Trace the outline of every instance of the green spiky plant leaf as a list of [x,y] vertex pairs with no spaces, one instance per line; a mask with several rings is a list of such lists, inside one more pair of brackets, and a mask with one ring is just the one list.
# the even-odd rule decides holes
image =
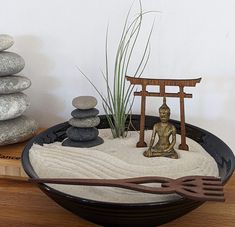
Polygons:
[[[130,13],[132,6],[129,10],[126,17],[123,29],[116,53],[113,75],[113,86],[111,89],[110,80],[109,66],[108,53],[108,27],[106,32],[105,53],[105,72],[101,71],[104,80],[106,85],[106,95],[103,95],[87,75],[82,72],[78,67],[78,69],[81,73],[87,79],[97,92],[101,98],[104,110],[110,127],[114,138],[119,137],[124,137],[127,135],[128,127],[125,125],[129,125],[127,121],[127,117],[131,114],[131,109],[133,105],[134,98],[131,96],[134,88],[132,84],[126,85],[125,75],[127,75],[131,59],[142,27],[143,17],[154,11],[143,11],[141,1],[139,1],[139,13],[135,16],[133,20],[130,20]],[[149,59],[150,53],[150,39],[153,29],[154,22],[150,31],[141,57],[135,71],[132,75],[135,77],[140,77],[142,74],[146,66]]]

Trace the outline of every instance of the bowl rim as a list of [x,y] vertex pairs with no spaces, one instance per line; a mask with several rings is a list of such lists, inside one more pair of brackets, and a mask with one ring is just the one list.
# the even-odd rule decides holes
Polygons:
[[[94,200],[76,196],[69,194],[63,192],[53,188],[44,183],[40,183],[39,186],[41,189],[55,194],[61,197],[81,203],[88,205],[93,205],[101,207],[111,207],[115,208],[118,207],[127,208],[134,207],[132,208],[145,207],[161,207],[169,205],[181,204],[185,202],[198,202],[198,201],[185,198],[180,196],[177,198],[170,200],[157,202],[135,203],[121,203],[102,201]],[[53,126],[40,133],[33,138],[28,142],[23,150],[21,159],[23,168],[27,175],[31,178],[38,178],[38,177],[32,166],[30,162],[29,155],[30,148],[34,144],[36,140],[43,136],[48,135],[49,131],[54,130],[65,127],[68,127],[68,121],[61,123]],[[185,126],[192,129],[197,130],[213,137],[221,143],[226,146],[228,152],[230,152],[233,159],[233,165],[235,162],[235,158],[234,154],[230,148],[219,138],[213,134],[205,130],[193,125],[186,123]],[[232,174],[233,174],[234,168],[228,172],[222,182],[224,185],[228,181]],[[180,122],[176,120],[171,120],[169,121],[175,124],[180,124]],[[146,117],[150,117],[156,118],[155,116],[151,116],[147,115]],[[100,115],[101,118],[106,115]],[[191,139],[195,141],[192,137]],[[205,202],[200,202],[203,203]]]

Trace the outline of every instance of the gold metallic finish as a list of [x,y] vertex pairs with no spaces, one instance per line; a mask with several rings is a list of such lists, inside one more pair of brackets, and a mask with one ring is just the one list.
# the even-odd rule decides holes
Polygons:
[[[168,122],[170,117],[170,109],[167,105],[166,103],[166,99],[164,96],[163,100],[163,104],[159,109],[160,122],[155,124],[154,125],[151,139],[149,147],[143,154],[147,157],[166,157],[176,159],[178,159],[178,155],[174,149],[174,146],[176,142],[176,130],[175,126]],[[158,133],[158,140],[156,144],[154,145],[155,140]],[[170,141],[171,138],[171,143]]]

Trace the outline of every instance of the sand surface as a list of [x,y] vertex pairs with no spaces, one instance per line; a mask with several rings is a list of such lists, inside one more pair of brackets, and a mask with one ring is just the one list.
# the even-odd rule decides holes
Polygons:
[[[91,148],[76,148],[64,147],[58,142],[41,146],[36,144],[33,145],[30,151],[30,161],[35,171],[39,177],[74,178],[103,178],[107,179],[114,178],[114,179],[123,178],[145,176],[161,176],[175,178],[192,175],[196,175],[219,176],[217,165],[213,158],[197,143],[187,137],[187,143],[189,146],[190,151],[184,151],[176,149],[180,159],[173,159],[161,157],[157,158],[147,158],[142,155],[146,148],[136,148],[136,143],[139,137],[138,132],[130,132],[126,138],[122,139],[112,139],[109,129],[100,130],[100,136],[105,140],[104,144]],[[89,199],[101,201],[124,203],[138,203],[153,202],[170,200],[180,197],[176,194],[168,195],[155,195],[137,192],[125,189],[104,187],[84,186],[58,185],[54,185],[50,184],[50,186],[56,189],[72,195]],[[150,138],[152,131],[150,130],[145,132],[145,138]],[[180,136],[177,134],[177,141],[180,142]],[[146,139],[148,145],[150,140]],[[177,142],[175,148],[179,147]]]

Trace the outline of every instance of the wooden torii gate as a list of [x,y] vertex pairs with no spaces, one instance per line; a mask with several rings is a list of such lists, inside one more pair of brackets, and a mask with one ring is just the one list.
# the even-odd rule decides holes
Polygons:
[[[134,96],[141,96],[141,108],[140,129],[140,133],[139,142],[137,143],[137,147],[146,147],[147,145],[144,140],[145,117],[146,96],[163,97],[179,97],[180,99],[180,110],[181,140],[181,144],[179,145],[179,149],[183,150],[187,150],[189,149],[187,144],[186,144],[185,121],[184,98],[192,98],[192,94],[188,94],[184,92],[184,87],[195,87],[197,83],[200,83],[201,79],[202,78],[192,79],[179,80],[177,79],[154,79],[142,78],[126,76],[127,81],[134,85],[142,85],[142,90],[138,92],[134,92]],[[167,93],[165,90],[166,86],[178,86],[179,88],[179,92],[175,93]],[[154,85],[161,87],[160,88],[159,92],[149,92],[146,90],[147,86],[151,86]]]

